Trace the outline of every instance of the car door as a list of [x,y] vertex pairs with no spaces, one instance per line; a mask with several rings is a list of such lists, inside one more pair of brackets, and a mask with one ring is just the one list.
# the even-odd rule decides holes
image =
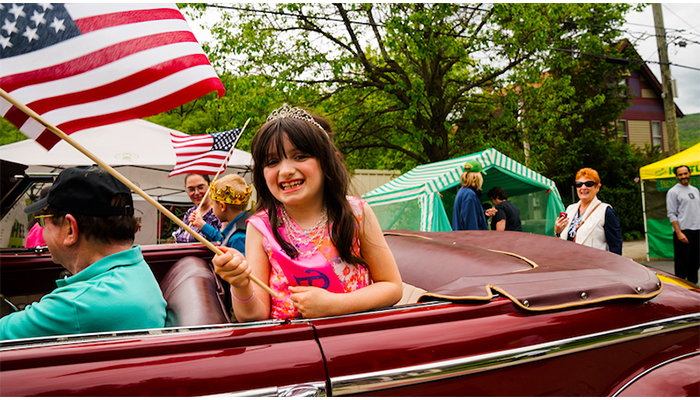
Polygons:
[[0,396],[165,396],[236,395],[281,395],[324,394],[326,381],[324,363],[311,326],[306,323],[287,324],[281,321],[268,321],[259,323],[233,324],[206,327],[168,328],[160,330],[65,336],[52,338],[5,341],[0,344]]
[[485,396],[509,397],[518,396],[610,396],[641,371],[672,359],[697,354],[699,316],[679,291],[669,291],[648,302],[618,302],[592,307],[573,308],[547,313],[529,313],[518,310],[508,298],[499,297],[487,302],[451,303],[443,301],[409,305],[345,316],[312,320],[327,363],[329,395],[388,396],[392,397]]

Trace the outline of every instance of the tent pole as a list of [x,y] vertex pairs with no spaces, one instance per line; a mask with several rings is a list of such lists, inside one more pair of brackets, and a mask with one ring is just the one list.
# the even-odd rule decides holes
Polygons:
[[[8,94],[6,91],[0,88],[0,95],[16,107],[27,115],[43,125],[43,126],[78,150],[123,183],[133,191],[138,194],[178,225],[184,229],[213,252],[218,255],[224,254],[222,251],[190,227],[128,179],[88,150],[71,138],[61,130],[49,123],[34,111]],[[279,296],[264,283],[252,275],[248,278],[258,285],[272,296],[277,297]]]
[[640,186],[642,199],[643,217],[644,228],[645,236],[646,260],[646,261],[650,261],[649,252],[648,234],[647,221],[646,205],[645,194],[645,185],[644,180],[640,180]]

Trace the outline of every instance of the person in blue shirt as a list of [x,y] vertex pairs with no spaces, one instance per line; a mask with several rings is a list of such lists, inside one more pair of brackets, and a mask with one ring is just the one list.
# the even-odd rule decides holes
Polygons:
[[[192,213],[189,222],[200,230],[207,239],[213,242],[217,242],[224,246],[235,249],[245,256],[246,220],[253,214],[245,211],[252,192],[252,187],[246,183],[243,178],[235,174],[230,174],[212,182],[209,197],[213,201],[212,210],[224,228],[220,231],[205,221],[197,211]],[[224,289],[224,303],[231,317],[233,317],[232,306],[232,299],[230,293],[230,285],[224,280],[218,277]]]
[[139,246],[133,245],[138,223],[134,216],[134,208],[130,189],[99,166],[69,168],[60,173],[46,197],[26,208],[25,213],[38,213],[35,217],[43,226],[43,236],[54,262],[63,266],[72,275],[57,281],[57,288],[37,302],[27,306],[24,310],[12,313],[0,319],[0,340],[53,336],[57,335],[161,328],[165,326],[166,304],[154,275],[144,260]]
[[484,209],[480,200],[482,193],[483,178],[482,173],[486,174],[483,170],[481,163],[476,160],[470,160],[465,163],[464,171],[461,175],[461,185],[454,200],[453,219],[452,227],[454,231],[463,230],[488,230],[488,227]]

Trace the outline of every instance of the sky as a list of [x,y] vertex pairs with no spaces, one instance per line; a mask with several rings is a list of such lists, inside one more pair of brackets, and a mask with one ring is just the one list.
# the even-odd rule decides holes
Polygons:
[[[669,61],[675,65],[671,65],[671,77],[677,81],[678,96],[675,100],[677,105],[685,115],[700,113],[700,2],[687,2],[685,3],[662,3],[662,9],[664,24],[667,31],[667,36]],[[651,4],[641,12],[630,11],[626,17],[627,23],[623,25],[624,36],[632,42],[640,55],[661,83],[661,76],[655,31],[655,27]],[[199,27],[200,21],[195,22],[188,19],[189,24],[195,35],[200,42],[211,40],[211,33]],[[216,11],[208,10],[205,20],[210,21],[216,20]],[[681,47],[678,43],[685,40],[687,46]]]
[[[662,3],[662,10],[664,26],[667,31],[667,42],[675,42],[667,45],[669,62],[676,65],[671,65],[671,77],[677,81],[678,96],[675,100],[677,105],[685,115],[700,113],[700,2],[694,3]],[[625,36],[634,44],[637,51],[661,83],[661,75],[654,25],[652,6],[648,5],[643,12],[631,12],[626,15],[627,22],[623,28],[626,32]],[[682,47],[677,44],[681,39],[687,43],[686,47]],[[681,66],[691,67],[695,69],[679,67]]]

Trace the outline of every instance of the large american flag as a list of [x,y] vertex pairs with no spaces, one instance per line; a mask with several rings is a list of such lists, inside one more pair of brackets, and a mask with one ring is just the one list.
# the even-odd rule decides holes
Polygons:
[[171,139],[176,155],[176,165],[168,177],[185,173],[194,173],[210,175],[214,175],[218,173],[222,166],[226,168],[231,149],[235,146],[242,133],[243,128],[237,128],[232,130],[210,134],[192,135],[171,133]]
[[[63,4],[52,3],[12,4],[0,4],[0,88],[67,134],[84,129],[157,114],[180,106],[213,91],[223,97],[225,89],[182,15],[175,5],[158,4],[150,5],[132,3],[118,4],[93,3]],[[7,101],[0,97],[0,114],[26,134],[49,150],[59,138]]]

